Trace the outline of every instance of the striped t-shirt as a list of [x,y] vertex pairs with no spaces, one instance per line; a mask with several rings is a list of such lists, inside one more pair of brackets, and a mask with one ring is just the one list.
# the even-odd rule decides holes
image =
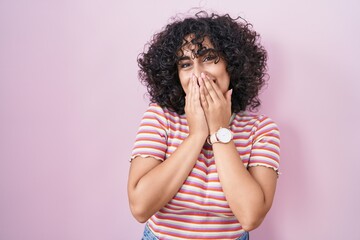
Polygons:
[[[244,231],[228,205],[220,183],[213,155],[212,146],[205,144],[200,153],[196,164],[178,192],[168,203],[148,220],[148,226],[159,239],[237,239]],[[234,135],[233,140],[243,163],[246,167],[263,166],[273,168],[277,173],[279,165],[279,131],[275,123],[268,117],[261,115],[254,115],[243,112],[236,114],[231,123],[230,128]],[[177,148],[188,135],[189,131],[185,115],[180,115],[156,104],[151,104],[143,116],[132,153],[132,159],[137,156],[152,157],[164,162]]]

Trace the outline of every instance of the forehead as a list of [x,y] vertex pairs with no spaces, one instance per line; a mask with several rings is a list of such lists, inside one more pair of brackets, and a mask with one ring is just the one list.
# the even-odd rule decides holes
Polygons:
[[181,48],[181,51],[178,52],[178,55],[183,55],[181,54],[188,56],[192,54],[200,48],[198,47],[210,49],[208,48],[213,48],[213,45],[207,36],[203,37],[205,38],[200,39],[195,42],[193,41],[195,36],[193,35],[195,34],[191,34],[187,36],[186,36],[183,42],[183,44]]

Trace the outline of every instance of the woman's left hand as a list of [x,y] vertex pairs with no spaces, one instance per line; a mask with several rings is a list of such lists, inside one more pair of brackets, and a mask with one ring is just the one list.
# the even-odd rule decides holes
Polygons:
[[229,127],[229,122],[231,115],[231,99],[232,89],[223,94],[218,86],[211,80],[209,76],[208,76],[203,73],[202,72],[200,78],[199,76],[200,94],[201,104],[205,114],[207,121],[209,129],[210,134],[215,133],[219,128],[224,127]]

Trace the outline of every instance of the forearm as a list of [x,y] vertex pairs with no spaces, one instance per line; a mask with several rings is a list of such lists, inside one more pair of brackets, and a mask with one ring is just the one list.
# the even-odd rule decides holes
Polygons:
[[205,137],[189,135],[179,146],[175,152],[165,161],[152,169],[143,176],[136,182],[129,185],[129,194],[131,207],[134,214],[139,216],[137,220],[144,222],[156,212],[168,203],[178,191],[194,166],[205,141]]
[[230,207],[237,218],[244,228],[252,228],[256,227],[261,223],[267,212],[269,204],[266,199],[265,195],[260,186],[247,170],[240,158],[233,141],[228,142],[227,144],[217,143],[213,145],[215,161],[221,184],[225,195]]

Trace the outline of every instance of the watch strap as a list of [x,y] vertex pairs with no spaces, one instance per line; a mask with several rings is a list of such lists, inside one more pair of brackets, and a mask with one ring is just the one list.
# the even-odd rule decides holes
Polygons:
[[228,128],[224,128],[220,127],[220,129],[214,133],[208,136],[207,141],[210,145],[214,145],[212,144],[220,142],[225,143],[226,143],[229,141],[223,142],[219,139],[217,135],[220,130],[222,129],[226,129],[230,132],[231,136],[231,137],[230,141],[233,137],[233,136],[230,129]]
[[216,132],[214,133],[209,136],[210,145],[213,145],[215,143],[219,142],[219,141],[216,134],[218,133]]

